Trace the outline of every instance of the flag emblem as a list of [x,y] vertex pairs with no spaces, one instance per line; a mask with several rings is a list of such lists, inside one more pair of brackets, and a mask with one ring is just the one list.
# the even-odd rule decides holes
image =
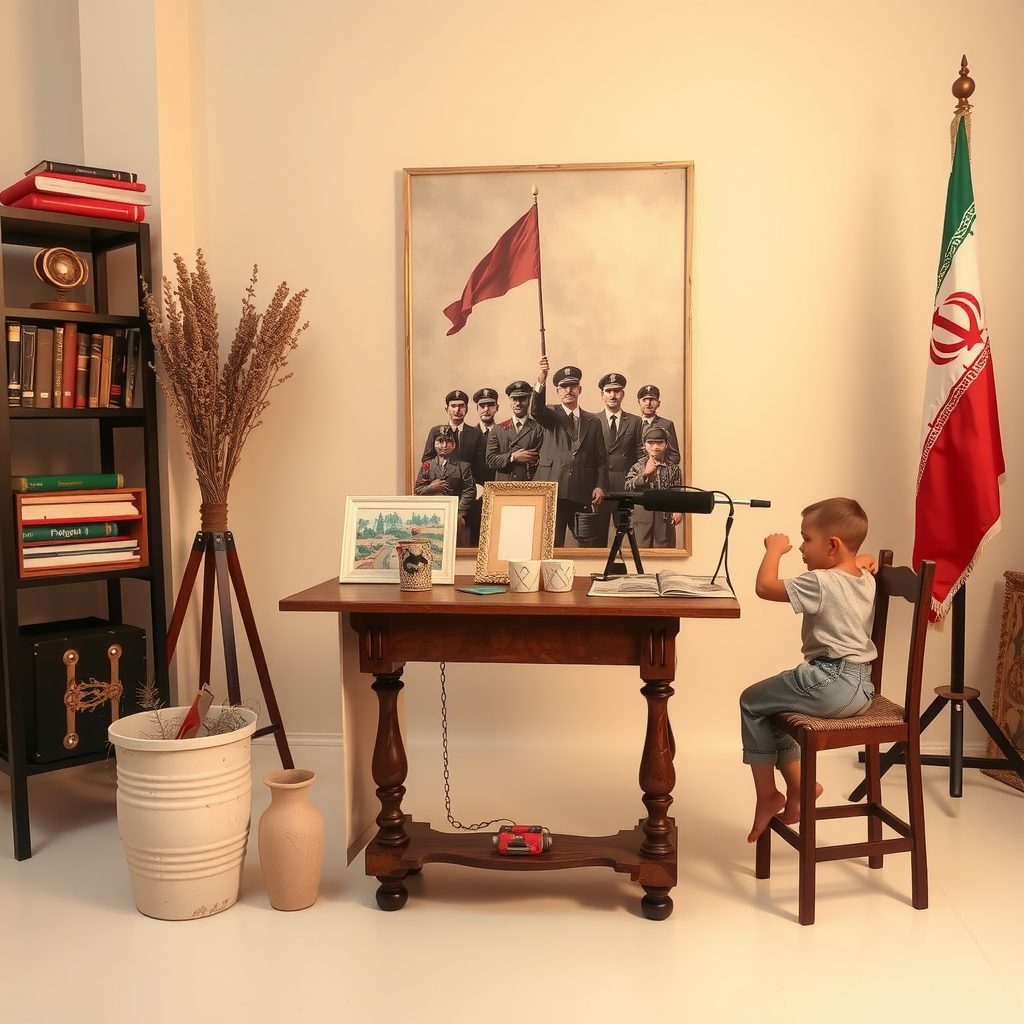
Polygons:
[[[944,302],[937,307],[933,316],[933,329],[931,339],[931,361],[938,365],[944,365],[961,358],[965,367],[981,353],[971,353],[975,346],[985,344],[988,334],[979,297],[965,291],[958,291],[947,296]],[[964,355],[959,354],[966,348]]]

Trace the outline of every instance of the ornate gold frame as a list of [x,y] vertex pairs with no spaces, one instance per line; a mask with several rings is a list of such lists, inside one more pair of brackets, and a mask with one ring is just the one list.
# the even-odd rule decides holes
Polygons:
[[[480,537],[475,578],[479,583],[509,583],[508,560],[513,559],[549,559],[553,557],[557,486],[556,482],[492,482],[484,484]],[[511,509],[523,510],[517,528],[527,528],[529,534],[529,549],[506,550],[502,532],[504,512]],[[519,543],[528,539],[520,536]]]

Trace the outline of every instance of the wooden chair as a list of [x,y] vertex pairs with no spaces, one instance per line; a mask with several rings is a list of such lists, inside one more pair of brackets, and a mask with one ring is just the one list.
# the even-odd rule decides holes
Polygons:
[[[769,878],[771,862],[771,835],[773,831],[799,852],[799,921],[802,926],[815,923],[815,875],[817,862],[867,857],[870,868],[882,868],[884,854],[910,852],[912,871],[912,903],[915,910],[928,908],[926,857],[920,751],[920,699],[925,646],[935,563],[922,560],[917,573],[907,566],[893,567],[891,550],[880,551],[872,636],[878,654],[871,673],[875,694],[865,714],[851,718],[819,718],[797,713],[781,713],[771,717],[774,724],[797,740],[801,749],[801,818],[798,832],[775,816],[756,843],[756,878]],[[817,751],[864,745],[867,803],[817,806],[815,800]],[[913,621],[902,704],[881,695],[887,621],[891,598],[903,598],[913,606]],[[880,745],[893,742],[904,744],[909,821],[904,821],[881,803]],[[867,817],[867,841],[820,846],[816,845],[816,825],[821,819]],[[896,837],[883,838],[883,824],[896,833]]]

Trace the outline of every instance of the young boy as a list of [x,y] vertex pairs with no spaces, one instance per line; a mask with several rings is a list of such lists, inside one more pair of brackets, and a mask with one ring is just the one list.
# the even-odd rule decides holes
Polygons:
[[[756,577],[755,593],[766,601],[788,602],[796,613],[803,615],[802,636],[803,664],[750,686],[740,696],[743,762],[751,766],[756,796],[755,816],[747,842],[754,843],[776,814],[783,822],[794,823],[800,819],[800,750],[793,738],[771,726],[770,715],[783,711],[798,712],[820,717],[852,717],[865,711],[874,693],[869,673],[877,652],[870,638],[875,590],[875,559],[857,554],[869,528],[866,515],[856,500],[835,497],[808,506],[802,513],[800,553],[808,571],[796,578],[779,579],[780,558],[792,548],[785,534],[770,534],[764,541],[766,551]],[[779,769],[786,786],[785,795],[776,787],[775,769]]]
[[[642,491],[648,489],[678,488],[683,484],[679,465],[668,461],[668,434],[661,426],[650,427],[644,440],[645,456],[635,463],[626,475],[624,488],[628,491]],[[634,533],[639,547],[646,548],[658,547],[671,549],[676,543],[676,527],[682,520],[682,513],[656,512],[635,507],[632,517]]]
[[450,426],[442,425],[434,439],[435,457],[423,463],[414,485],[414,493],[418,495],[453,495],[459,497],[458,510],[459,520],[457,534],[457,545],[464,546],[469,544],[467,518],[475,496],[475,486],[469,464],[454,458],[455,444],[454,432]]

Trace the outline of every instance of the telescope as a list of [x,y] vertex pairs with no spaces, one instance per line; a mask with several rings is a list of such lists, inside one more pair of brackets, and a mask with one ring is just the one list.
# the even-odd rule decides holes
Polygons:
[[602,574],[593,574],[594,578],[604,579],[627,572],[625,564],[616,562],[621,552],[623,541],[628,541],[637,573],[644,573],[630,517],[636,505],[653,512],[691,514],[711,514],[716,504],[729,505],[729,515],[726,524],[722,551],[714,579],[724,564],[726,577],[731,589],[727,562],[728,540],[735,505],[746,505],[752,508],[771,508],[771,501],[763,499],[734,499],[722,492],[689,487],[679,488],[651,489],[639,491],[605,492],[605,500],[619,502],[615,538],[610,548],[605,570]]
[[710,514],[716,504],[737,505],[747,505],[753,508],[771,508],[771,501],[763,499],[731,499],[714,491],[695,489],[649,489],[643,491],[609,492],[605,494],[605,500],[615,500],[620,502],[629,502],[650,511],[691,514]]

